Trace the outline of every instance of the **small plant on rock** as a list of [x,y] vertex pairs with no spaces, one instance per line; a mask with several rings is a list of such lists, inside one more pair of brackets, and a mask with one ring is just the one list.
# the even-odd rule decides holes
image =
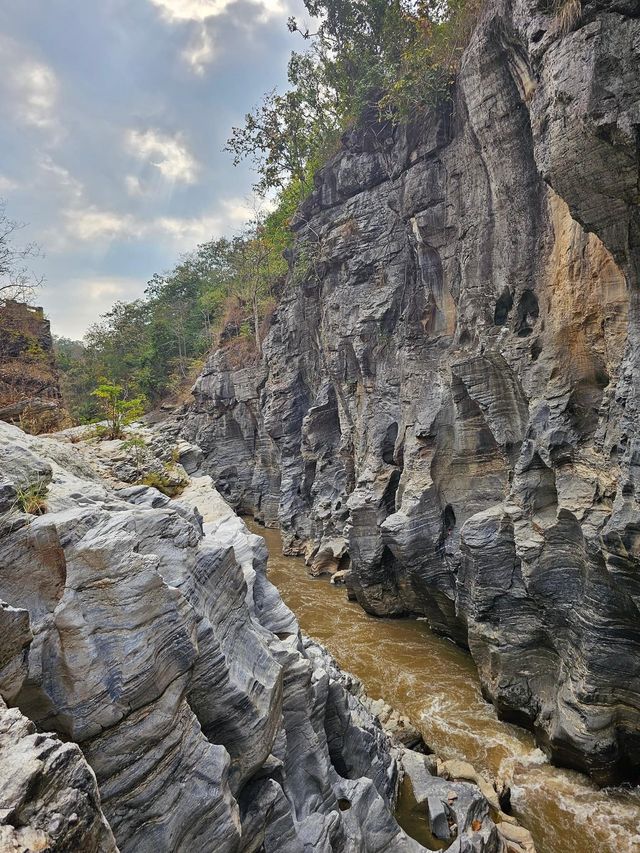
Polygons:
[[121,446],[123,450],[133,450],[134,461],[136,466],[137,476],[141,475],[147,453],[147,447],[143,439],[138,435],[134,435],[123,441]]
[[169,497],[176,497],[184,490],[186,483],[183,479],[175,477],[170,467],[165,465],[162,472],[154,470],[150,471],[141,479],[140,484],[146,486],[155,488],[162,493]]
[[124,427],[142,415],[144,411],[144,399],[140,397],[126,399],[124,389],[120,385],[104,380],[91,394],[99,400],[107,424],[106,428],[97,429],[98,436],[113,440],[123,437]]
[[16,492],[15,507],[25,513],[33,515],[43,515],[46,511],[46,492],[47,488],[46,484],[40,481],[38,481],[22,486],[18,486]]
[[558,30],[562,35],[566,35],[575,25],[579,20],[582,14],[582,4],[581,0],[555,0],[554,4],[555,18],[555,23]]

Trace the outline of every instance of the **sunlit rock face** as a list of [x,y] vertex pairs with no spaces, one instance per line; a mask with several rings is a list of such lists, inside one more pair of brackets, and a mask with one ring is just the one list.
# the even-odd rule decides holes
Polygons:
[[[267,577],[265,540],[250,533],[205,475],[190,478],[179,499],[171,500],[153,488],[114,482],[126,442],[84,443],[75,430],[56,439],[36,438],[0,422],[0,752],[0,847],[5,850],[83,851],[101,853],[281,852],[412,853],[425,849],[405,836],[392,815],[398,784],[398,751],[360,699],[347,694],[334,661],[315,646],[308,652],[295,619]],[[42,497],[38,512],[25,512],[25,494],[35,491]]]
[[[54,735],[38,733],[34,724],[14,708],[9,709],[0,697],[0,849],[8,853],[23,853],[27,851],[63,851],[82,850],[88,853],[117,853],[116,842],[101,809],[96,779],[78,747],[62,741]],[[0,623],[4,628],[8,608],[3,605]]]
[[211,357],[194,390],[194,403],[182,427],[204,449],[207,469],[233,504],[283,529],[288,551],[305,554],[314,572],[351,568],[349,583],[363,608],[376,615],[419,614],[472,651],[486,692],[505,716],[530,724],[554,759],[589,771],[600,781],[634,777],[640,766],[639,468],[640,352],[637,290],[640,253],[638,124],[640,120],[640,18],[633,2],[582,2],[582,16],[563,34],[545,3],[490,2],[466,52],[452,103],[409,128],[375,124],[345,135],[341,151],[317,174],[315,189],[298,213],[292,273],[258,367],[229,370],[223,349]]

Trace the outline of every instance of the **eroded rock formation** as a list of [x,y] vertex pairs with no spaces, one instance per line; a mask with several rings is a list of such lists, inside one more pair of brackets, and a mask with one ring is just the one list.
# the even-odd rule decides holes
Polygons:
[[375,124],[375,117],[344,137],[342,149],[316,177],[316,189],[298,212],[291,274],[258,367],[228,369],[223,348],[212,356],[194,389],[195,401],[183,425],[184,435],[200,445],[217,486],[233,505],[283,529],[288,550],[305,554],[313,571],[350,570],[349,585],[363,607],[377,615],[418,614],[472,650],[486,693],[504,716],[531,725],[553,759],[586,770],[601,782],[634,777],[640,766],[640,583],[638,571],[640,421],[639,214],[640,22],[637,3],[625,0],[586,0],[570,32],[563,33],[549,4],[530,0],[489,2],[464,57],[453,102],[409,128]]
[[[0,844],[3,850],[100,851],[231,853],[260,850],[265,853],[418,851],[425,849],[405,835],[391,815],[398,785],[399,751],[357,694],[349,692],[336,665],[323,650],[301,637],[296,620],[267,578],[265,541],[248,530],[212,486],[209,476],[192,477],[177,501],[145,486],[109,485],[102,475],[111,452],[113,477],[127,451],[126,442],[83,445],[76,430],[57,440],[28,436],[15,427],[0,423],[0,699]],[[495,828],[489,820],[469,849],[498,853]],[[34,484],[43,502],[40,515],[25,511],[25,497]],[[154,444],[161,457],[167,448],[161,437]],[[185,461],[193,449],[183,447]]]
[[[85,851],[89,853],[117,853],[116,843],[102,811],[95,777],[76,745],[61,742],[56,736],[38,733],[34,724],[23,716],[17,708],[8,709],[0,697],[0,849],[6,853],[24,853],[28,851]],[[3,618],[0,623],[5,631],[8,622]],[[3,605],[3,617],[7,612],[7,607]]]

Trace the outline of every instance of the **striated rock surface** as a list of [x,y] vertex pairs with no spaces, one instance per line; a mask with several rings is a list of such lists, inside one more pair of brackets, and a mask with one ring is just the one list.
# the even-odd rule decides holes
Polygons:
[[600,783],[636,777],[640,769],[640,587],[639,561],[640,351],[637,291],[640,266],[639,162],[640,90],[640,19],[636,2],[586,0],[569,32],[563,33],[549,5],[530,0],[489,2],[464,57],[453,103],[410,128],[370,124],[345,136],[342,149],[316,177],[316,189],[298,212],[292,271],[258,366],[230,370],[222,350],[211,357],[194,389],[194,402],[182,425],[183,436],[203,448],[206,469],[232,505],[282,529],[289,553],[304,553],[313,572],[345,571],[350,592],[366,610],[376,615],[424,614],[435,629],[468,646],[478,665],[484,691],[504,717],[530,725],[552,759],[590,772]]
[[[81,850],[87,853],[119,853],[113,835],[101,810],[96,779],[77,745],[61,742],[56,736],[38,733],[35,726],[15,708],[8,709],[0,697],[0,849],[6,853],[24,853],[28,851],[54,851],[64,853]],[[0,618],[0,626],[5,627],[4,619]]]
[[[191,478],[178,501],[142,485],[114,487],[113,476],[127,447],[80,442],[74,433],[46,439],[26,435],[16,427],[0,423],[0,481],[7,500],[0,514],[0,696],[10,708],[0,703],[0,848],[10,850],[236,853],[259,850],[268,853],[375,853],[424,850],[401,830],[392,815],[399,781],[399,752],[361,697],[350,693],[340,671],[325,651],[301,637],[296,620],[267,578],[265,540],[250,533],[205,476]],[[38,516],[24,511],[21,495],[36,483],[47,510]]]

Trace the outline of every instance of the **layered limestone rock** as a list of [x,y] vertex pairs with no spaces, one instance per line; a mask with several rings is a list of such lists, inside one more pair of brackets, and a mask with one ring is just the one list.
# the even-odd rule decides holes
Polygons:
[[[28,436],[15,427],[0,423],[0,696],[11,708],[0,705],[0,837],[8,850],[169,851],[300,853],[311,851],[366,853],[424,850],[404,834],[391,814],[398,786],[398,751],[360,698],[346,691],[337,668],[322,649],[301,638],[297,622],[267,578],[265,541],[250,533],[205,476],[191,478],[178,501],[142,484],[116,488],[103,477],[112,457],[111,478],[128,449],[79,441],[74,433],[54,440]],[[26,496],[36,487],[38,514],[26,512]],[[479,844],[472,850],[499,851]]]
[[[24,853],[28,851],[85,851],[89,853],[119,853],[113,835],[101,810],[96,778],[84,759],[81,750],[73,744],[61,742],[56,736],[38,733],[35,726],[15,708],[8,709],[0,697],[0,849],[6,853]],[[0,618],[0,624],[4,629],[4,620]]]
[[376,124],[374,116],[344,137],[342,149],[316,177],[316,188],[298,212],[291,275],[264,347],[263,363],[238,371],[227,366],[224,348],[212,356],[198,381],[182,433],[203,448],[208,471],[230,503],[283,530],[288,551],[305,554],[313,572],[346,570],[351,593],[374,615],[424,614],[434,628],[469,646],[479,668],[484,690],[503,716],[531,725],[553,760],[586,770],[601,782],[634,777],[640,767],[640,586],[638,566],[640,424],[639,219],[640,24],[636,2],[587,0],[569,31],[564,33],[549,4],[528,0],[489,2],[462,62],[453,102],[410,127]]

